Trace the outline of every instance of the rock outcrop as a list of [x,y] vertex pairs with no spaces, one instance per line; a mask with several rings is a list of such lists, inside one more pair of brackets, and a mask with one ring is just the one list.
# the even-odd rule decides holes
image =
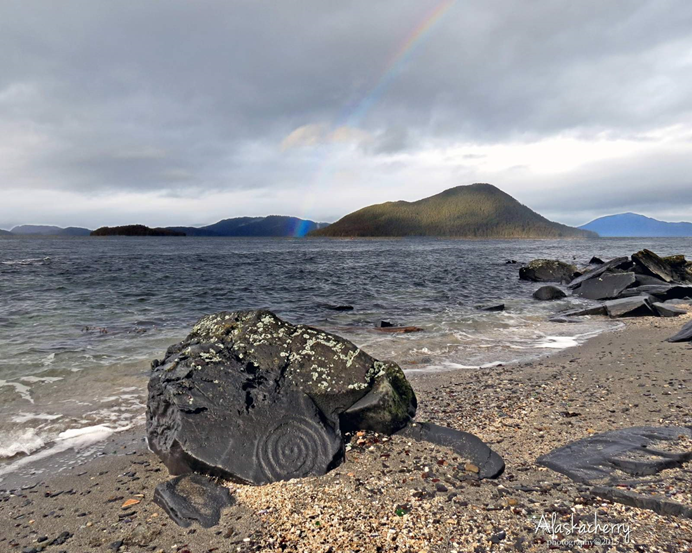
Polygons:
[[202,318],[183,342],[169,348],[164,359],[153,364],[147,409],[147,434],[149,447],[160,456],[172,474],[177,475],[198,471],[240,482],[259,484],[280,480],[322,474],[341,463],[344,453],[341,431],[359,428],[390,434],[406,426],[416,412],[416,396],[397,364],[377,361],[346,340],[311,327],[289,324],[268,311],[246,311],[215,314]]

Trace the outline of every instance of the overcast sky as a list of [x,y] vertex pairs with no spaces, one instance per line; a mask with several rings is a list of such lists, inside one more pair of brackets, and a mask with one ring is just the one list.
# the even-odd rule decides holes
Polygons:
[[0,228],[26,222],[93,227],[118,224],[204,224],[232,216],[283,214],[330,222],[365,205],[396,199],[416,200],[464,183],[491,182],[551,219],[577,225],[601,215],[631,210],[667,220],[692,220],[692,3],[688,0],[459,0],[455,1],[399,0],[280,0],[38,1],[2,0],[0,14]]

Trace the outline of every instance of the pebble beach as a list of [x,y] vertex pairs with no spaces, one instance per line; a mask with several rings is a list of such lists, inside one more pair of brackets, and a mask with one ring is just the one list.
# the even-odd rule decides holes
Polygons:
[[[234,502],[223,511],[219,525],[208,529],[177,527],[153,501],[154,486],[168,479],[167,470],[145,446],[143,426],[111,437],[100,456],[55,477],[45,473],[2,482],[0,500],[0,550],[27,553],[88,551],[210,553],[214,551],[355,551],[460,552],[581,550],[582,545],[592,551],[692,551],[692,519],[662,515],[596,497],[590,488],[535,463],[538,457],[569,442],[601,432],[632,426],[692,426],[692,399],[688,344],[665,342],[692,314],[672,319],[633,319],[617,330],[596,336],[586,343],[532,362],[482,369],[408,375],[420,401],[416,420],[437,423],[476,434],[504,458],[507,470],[496,480],[478,480],[477,467],[445,447],[362,431],[348,436],[346,462],[326,475],[254,487],[228,483]],[[688,462],[682,469],[667,470],[638,490],[692,507],[692,466]],[[550,535],[545,525],[569,521],[595,521],[617,532],[607,535]],[[573,542],[577,539],[593,539],[585,545]],[[674,445],[689,451],[689,442]]]

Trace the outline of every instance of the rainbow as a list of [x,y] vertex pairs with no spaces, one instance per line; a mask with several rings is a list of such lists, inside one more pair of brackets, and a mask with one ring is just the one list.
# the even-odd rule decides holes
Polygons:
[[420,23],[413,28],[390,57],[381,75],[374,86],[370,91],[336,126],[346,125],[355,127],[359,125],[373,106],[378,102],[412,56],[427,34],[452,6],[457,0],[443,0],[427,13]]
[[[416,25],[393,52],[375,84],[361,100],[347,107],[332,125],[332,130],[343,126],[352,127],[358,127],[371,109],[376,105],[399,74],[406,63],[413,55],[417,48],[435,25],[456,2],[456,0],[442,0],[426,13],[421,22]],[[314,203],[315,195],[312,191],[307,196],[302,212],[303,214],[307,213]],[[324,181],[323,177],[328,173],[325,169],[326,163],[322,163],[317,173],[317,185]],[[298,225],[293,230],[293,237],[304,237],[306,233],[305,225]],[[306,219],[305,215],[300,217]]]

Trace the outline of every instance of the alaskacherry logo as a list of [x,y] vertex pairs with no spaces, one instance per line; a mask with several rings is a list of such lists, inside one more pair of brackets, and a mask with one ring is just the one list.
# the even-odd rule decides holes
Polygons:
[[[629,524],[623,523],[614,523],[602,522],[598,520],[598,514],[594,512],[593,519],[580,518],[577,522],[573,513],[568,520],[558,520],[558,513],[552,513],[550,518],[543,514],[537,524],[535,534],[542,532],[549,535],[553,538],[552,543],[559,545],[568,542],[574,545],[591,545],[612,543],[613,536],[622,536],[624,543],[630,543],[631,530]],[[556,542],[557,535],[569,539]]]

